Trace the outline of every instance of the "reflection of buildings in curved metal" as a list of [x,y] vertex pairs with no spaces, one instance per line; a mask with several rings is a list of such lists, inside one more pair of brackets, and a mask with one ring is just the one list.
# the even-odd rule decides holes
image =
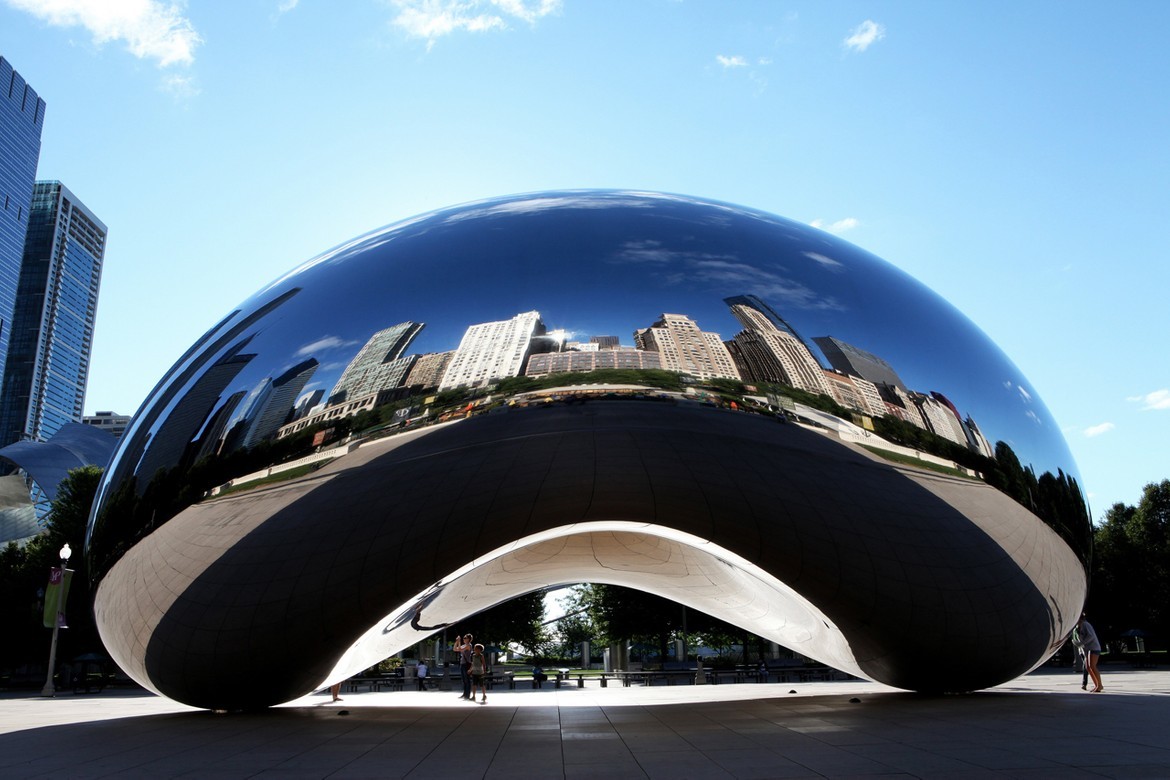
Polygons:
[[1038,518],[984,483],[896,466],[814,431],[750,415],[662,402],[598,401],[589,404],[498,413],[377,441],[298,481],[190,506],[126,552],[100,583],[95,607],[108,649],[137,681],[179,701],[216,708],[264,706],[293,698],[358,670],[426,636],[408,626],[416,604],[426,602],[419,622],[434,627],[541,586],[578,581],[608,582],[652,589],[845,670],[904,688],[966,690],[1002,683],[1041,662],[1062,641],[1083,601],[1086,577],[1077,556]]

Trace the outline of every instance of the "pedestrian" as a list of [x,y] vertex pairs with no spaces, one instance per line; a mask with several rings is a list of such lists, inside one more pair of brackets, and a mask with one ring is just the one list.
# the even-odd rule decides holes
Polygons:
[[329,687],[330,692],[332,697],[332,701],[334,702],[343,701],[339,694],[342,683],[339,682]]
[[471,701],[475,701],[475,690],[478,686],[482,694],[481,703],[486,703],[486,678],[488,674],[487,661],[482,644],[475,644],[471,658],[470,670],[472,682]]
[[1094,684],[1093,692],[1103,692],[1103,685],[1098,667],[1102,647],[1094,629],[1088,621],[1086,614],[1082,613],[1077,629],[1078,636],[1084,647],[1086,662],[1086,669]]
[[470,665],[474,647],[472,643],[473,638],[472,634],[465,634],[461,640],[457,637],[454,649],[459,656],[461,679],[463,690],[461,698],[467,700],[472,698]]
[[1074,671],[1079,666],[1082,673],[1082,690],[1087,690],[1087,685],[1089,674],[1087,659],[1084,644],[1080,637],[1079,622],[1073,629],[1070,640],[1074,648],[1075,655],[1074,660]]
[[420,659],[416,668],[416,673],[418,684],[418,690],[421,692],[426,690],[425,682],[429,669],[424,659]]

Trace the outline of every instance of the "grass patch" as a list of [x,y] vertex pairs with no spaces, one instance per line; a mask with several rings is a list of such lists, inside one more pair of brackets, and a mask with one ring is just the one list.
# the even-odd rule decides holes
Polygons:
[[866,450],[888,461],[952,476],[974,480],[979,479],[957,469],[906,455],[885,450],[867,445],[858,445]]
[[322,463],[311,463],[271,475],[263,478],[237,485],[231,486],[220,491],[215,498],[219,498],[237,493],[243,492],[278,483],[292,480],[306,475],[316,470]]

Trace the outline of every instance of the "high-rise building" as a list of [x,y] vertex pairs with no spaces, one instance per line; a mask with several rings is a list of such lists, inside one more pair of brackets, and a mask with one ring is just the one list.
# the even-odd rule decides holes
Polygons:
[[497,380],[517,376],[523,372],[528,357],[533,350],[533,340],[545,334],[546,328],[537,310],[518,314],[509,320],[477,324],[468,328],[445,371],[439,387],[440,391],[462,386],[474,388],[485,386]]
[[59,181],[42,181],[35,184],[11,327],[0,402],[0,443],[6,444],[25,439],[45,441],[68,422],[81,422],[107,233],[106,226]]
[[122,434],[129,425],[132,419],[130,415],[124,415],[109,411],[98,411],[93,415],[83,416],[82,423],[99,429],[109,433],[116,438],[120,438]]
[[0,206],[0,345],[0,372],[2,372],[8,350],[14,308],[40,150],[45,104],[6,59],[0,56]]
[[729,352],[717,333],[701,331],[696,323],[685,315],[664,313],[652,326],[634,332],[635,346],[639,349],[659,352],[662,369],[688,374],[702,379],[719,378],[740,379],[740,374]]
[[328,397],[328,403],[335,404],[369,395],[400,385],[413,364],[413,359],[404,359],[402,355],[425,325],[421,323],[406,321],[384,329],[372,335],[347,366]]
[[745,329],[734,337],[741,373],[752,381],[780,383],[813,393],[832,396],[833,392],[821,366],[799,334],[769,306],[755,295],[745,295],[725,299],[732,313]]
[[428,353],[420,355],[404,381],[404,386],[426,389],[433,388],[438,386],[455,352],[452,350],[439,353]]
[[814,338],[813,340],[821,349],[833,368],[853,376],[859,376],[877,385],[887,385],[906,391],[906,387],[892,366],[884,359],[841,340],[828,336]]
[[296,400],[319,366],[318,360],[310,357],[288,369],[278,377],[267,381],[255,399],[248,416],[250,423],[244,442],[244,447],[252,447],[275,435],[278,429],[287,422],[294,408]]

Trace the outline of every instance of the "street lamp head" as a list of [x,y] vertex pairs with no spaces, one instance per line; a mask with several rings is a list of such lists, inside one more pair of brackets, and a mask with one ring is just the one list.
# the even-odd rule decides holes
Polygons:
[[72,554],[71,546],[67,543],[60,549],[59,554],[60,558],[63,564],[67,564]]

